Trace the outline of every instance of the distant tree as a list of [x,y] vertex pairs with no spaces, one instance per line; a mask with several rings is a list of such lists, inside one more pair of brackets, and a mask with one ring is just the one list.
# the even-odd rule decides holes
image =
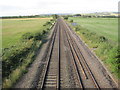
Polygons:
[[64,19],[67,20],[68,20],[68,16],[64,16]]
[[89,15],[87,17],[91,18],[93,16]]
[[81,16],[81,14],[76,14],[73,16]]
[[51,16],[53,16],[53,19],[57,19],[59,17],[57,16],[59,15],[55,14]]

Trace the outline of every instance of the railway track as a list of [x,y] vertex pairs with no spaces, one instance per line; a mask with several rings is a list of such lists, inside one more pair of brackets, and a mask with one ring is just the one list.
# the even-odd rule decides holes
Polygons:
[[[86,70],[88,72],[90,77],[91,77],[91,81],[92,80],[95,87],[91,87],[94,88],[96,88],[100,90],[100,87],[95,78],[87,63],[85,60],[85,59],[82,54],[79,47],[78,46],[75,41],[74,38],[73,39],[69,31],[65,30],[66,36],[67,36],[69,45],[71,49],[71,51],[74,57],[74,61],[76,65],[78,74],[80,79],[81,77],[80,73],[79,68],[81,68],[81,70],[84,76],[84,77],[83,81],[85,79],[89,79],[88,74],[87,76]],[[81,82],[81,88],[85,88],[83,84],[82,85],[82,80],[80,80]]]
[[41,84],[38,84],[37,88],[46,89],[49,87],[58,88],[59,88],[60,82],[59,83],[60,79],[59,81],[60,77],[59,79],[60,75],[59,76],[60,72],[60,69],[59,71],[60,67],[60,41],[59,26],[57,22],[56,25],[56,26],[51,39],[51,43],[50,41],[51,44],[49,48],[49,53],[48,51],[47,57],[46,59],[47,63],[44,70],[43,75],[41,80],[42,80]]
[[[56,25],[53,34],[51,38],[51,40],[48,52],[47,51],[46,62],[46,66],[45,64],[44,69],[40,78],[40,83],[38,83],[37,88],[46,89],[51,88],[55,88],[61,90],[59,89],[64,88],[62,84],[65,84],[61,82],[65,82],[69,84],[69,82],[66,82],[63,77],[70,79],[67,75],[67,71],[66,73],[65,71],[66,75],[63,75],[64,71],[63,69],[64,65],[62,65],[65,61],[66,60],[65,55],[71,58],[72,59],[67,61],[71,62],[71,67],[72,67],[74,72],[72,72],[68,71],[68,74],[73,73],[75,73],[75,75],[73,75],[73,77],[75,81],[71,81],[73,82],[77,84],[78,84],[79,88],[85,89],[86,88],[97,88],[99,90],[101,89],[101,87],[97,80],[92,72],[92,71],[85,59],[83,53],[82,55],[81,50],[75,40],[76,39],[72,37],[71,32],[69,28],[65,22],[60,18],[59,18],[56,23]],[[66,47],[70,54],[67,53],[64,47]],[[66,43],[67,45],[68,46],[63,45]],[[73,87],[76,88],[76,86]],[[65,42],[63,42],[64,40]],[[64,55],[62,54],[66,54]]]

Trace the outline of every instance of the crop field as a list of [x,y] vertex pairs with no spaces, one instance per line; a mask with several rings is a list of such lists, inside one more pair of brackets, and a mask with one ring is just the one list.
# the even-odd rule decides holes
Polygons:
[[105,64],[106,66],[116,78],[120,78],[120,73],[118,71],[118,66],[120,66],[119,62],[118,45],[118,19],[116,18],[90,18],[74,17],[69,17],[69,21],[72,20],[73,20],[74,23],[76,23],[76,26],[74,26],[71,24],[70,24],[72,27],[80,36],[88,45],[96,54]]
[[18,19],[3,19],[2,22],[2,29],[3,27],[2,32],[2,46],[3,48],[7,48],[13,45],[17,42],[19,42],[19,40],[24,33],[29,32],[34,33],[42,31],[44,29],[43,24],[46,24],[44,23],[48,21],[52,18],[20,18]]

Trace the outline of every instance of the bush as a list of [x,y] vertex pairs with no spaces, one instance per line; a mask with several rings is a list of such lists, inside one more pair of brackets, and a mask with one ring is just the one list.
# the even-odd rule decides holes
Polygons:
[[43,26],[45,26],[52,25],[52,21],[54,20],[46,22]]
[[54,20],[53,19],[49,20],[53,22]]
[[48,21],[47,23],[46,21],[46,25],[52,25],[52,23]]
[[58,17],[59,16],[55,14],[53,15],[52,15],[54,20],[56,20]]
[[42,39],[42,35],[39,31],[39,33],[35,33],[34,36],[34,40],[41,40]]
[[34,37],[32,33],[28,32],[22,35],[22,40],[29,40],[33,38]]
[[73,20],[70,20],[70,23],[73,23]]
[[99,39],[102,43],[103,42],[107,41],[107,38],[103,37],[105,36],[100,36]]
[[44,29],[42,33],[43,35],[47,33],[46,29],[45,31]]
[[81,29],[79,27],[75,27],[75,31],[79,31]]
[[68,20],[68,16],[65,16],[64,19],[67,20]]

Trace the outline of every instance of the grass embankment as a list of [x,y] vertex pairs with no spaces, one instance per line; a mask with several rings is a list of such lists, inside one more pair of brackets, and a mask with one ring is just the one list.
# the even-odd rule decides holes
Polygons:
[[3,58],[2,62],[3,86],[3,88],[9,88],[13,86],[16,82],[23,74],[27,72],[27,67],[32,63],[35,58],[37,52],[40,47],[46,40],[45,40],[49,32],[53,22],[55,22],[52,20],[51,22],[50,19],[4,19],[3,22],[3,46],[2,51],[3,49],[2,60]]
[[72,20],[78,24],[75,26],[70,25],[72,26],[72,27],[88,45],[96,54],[105,64],[107,67],[116,78],[120,78],[119,70],[118,66],[120,66],[119,56],[120,56],[118,53],[118,23],[117,18],[85,18],[75,17],[71,17],[70,16],[69,21]]

